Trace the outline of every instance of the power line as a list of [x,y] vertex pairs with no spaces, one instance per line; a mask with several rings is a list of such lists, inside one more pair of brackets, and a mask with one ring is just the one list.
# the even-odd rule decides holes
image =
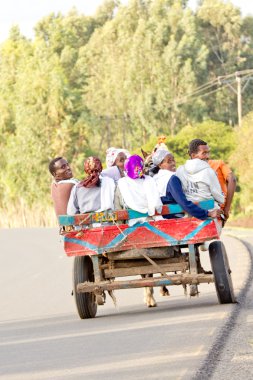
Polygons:
[[[217,92],[227,87],[231,89],[237,96],[237,101],[238,123],[239,127],[242,126],[242,94],[248,85],[249,81],[253,79],[253,69],[247,69],[245,70],[238,71],[234,73],[222,76],[219,76],[211,81],[196,88],[195,90],[181,98],[180,98],[169,105],[182,105],[192,101],[193,100],[198,98],[202,98]],[[236,82],[237,86],[236,89],[231,85]],[[209,91],[213,86],[219,86],[219,87]],[[244,86],[242,88],[242,82],[246,82]]]
[[[195,96],[192,97],[192,99],[202,98],[217,92],[222,90],[223,89],[225,88],[223,87],[227,87],[230,85],[228,84],[224,85],[226,86],[220,87],[218,88],[208,92],[201,95]],[[179,103],[176,104],[180,105],[184,104],[188,102],[188,100],[185,100],[183,103],[183,101]]]
[[[197,95],[197,94],[207,90],[208,89],[212,87],[216,84],[216,85],[218,84],[217,79],[216,79],[212,81],[207,83],[207,84],[201,86],[196,88],[195,90],[190,93],[185,95],[182,99],[190,98],[195,95]],[[179,101],[180,103],[180,98]]]

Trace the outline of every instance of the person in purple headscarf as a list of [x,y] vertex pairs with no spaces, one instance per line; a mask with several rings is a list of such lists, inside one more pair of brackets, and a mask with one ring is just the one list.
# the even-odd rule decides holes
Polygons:
[[[137,218],[129,220],[129,226],[136,224],[138,222],[143,223],[151,219],[159,220],[164,218],[160,216],[153,217],[156,211],[160,213],[162,210],[162,204],[159,193],[153,178],[144,174],[144,161],[139,155],[132,155],[125,161],[125,168],[126,176],[118,181],[118,185],[115,196],[115,209],[128,208],[135,210],[141,213],[146,213],[150,216],[148,217]],[[144,289],[144,299],[147,306],[152,307],[156,306],[156,302],[153,296],[153,288],[148,287]],[[145,275],[141,276],[145,278]]]
[[[157,187],[153,178],[147,175],[144,175],[144,161],[139,155],[132,155],[125,161],[125,168],[126,176],[120,179],[119,179],[115,197],[115,209],[122,209],[129,208],[137,211],[141,213],[148,213],[149,216],[154,216],[155,212],[161,212],[162,208],[162,204]],[[145,217],[130,220],[128,225],[132,225],[138,222],[143,222],[149,219]]]
[[126,160],[125,165],[125,171],[128,177],[133,178],[131,179],[144,178],[144,162],[142,158],[140,156],[136,155],[132,155]]

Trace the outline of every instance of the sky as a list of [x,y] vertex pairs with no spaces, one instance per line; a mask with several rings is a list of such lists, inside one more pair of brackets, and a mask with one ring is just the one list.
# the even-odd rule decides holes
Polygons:
[[[98,6],[102,4],[104,0],[2,0],[0,8],[0,42],[4,41],[8,36],[10,28],[14,25],[19,25],[22,34],[29,38],[33,38],[33,28],[40,19],[53,12],[56,13],[60,12],[65,15],[70,9],[74,7],[81,13],[88,15],[94,14]],[[232,3],[240,8],[244,16],[250,13],[253,17],[253,1],[249,0],[231,0]],[[193,9],[196,6],[197,0],[189,0],[189,4]],[[121,3],[127,3],[129,0],[121,0]]]

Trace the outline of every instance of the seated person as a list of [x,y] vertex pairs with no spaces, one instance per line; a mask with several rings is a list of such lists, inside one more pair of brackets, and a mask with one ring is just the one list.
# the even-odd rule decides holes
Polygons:
[[106,155],[106,161],[107,169],[102,170],[102,176],[106,176],[112,178],[116,183],[121,178],[125,176],[124,169],[124,164],[126,159],[130,156],[129,152],[125,149],[119,149],[112,147],[107,150]]
[[144,173],[149,175],[153,177],[154,173],[152,169],[156,169],[155,168],[153,164],[153,157],[154,153],[158,150],[168,150],[168,149],[165,143],[166,139],[166,136],[162,135],[158,137],[158,141],[151,153],[145,152],[141,147],[141,151],[144,159]]
[[[156,211],[161,212],[162,208],[162,203],[155,183],[152,177],[144,174],[144,161],[139,155],[133,155],[126,160],[125,165],[126,176],[118,180],[118,185],[115,196],[115,209],[129,208],[142,213],[148,213],[149,216],[153,216]],[[144,222],[149,219],[145,217],[143,218],[137,218],[129,221],[130,226],[138,222]]]
[[[214,218],[220,215],[219,210],[205,210],[188,200],[184,194],[180,180],[175,174],[176,168],[176,163],[173,155],[167,150],[162,149],[158,149],[153,155],[153,163],[156,167],[152,170],[157,173],[153,177],[156,183],[163,204],[177,203],[189,214],[199,219],[204,220],[210,217]],[[182,217],[184,214],[176,214],[172,215],[164,216],[165,218]]]
[[[209,156],[209,148],[206,142],[199,139],[195,139],[190,142],[189,147],[189,151],[190,159],[186,161],[186,163],[177,169],[176,174],[181,181],[184,193],[186,194],[187,199],[196,202],[212,198],[215,200],[215,208],[219,208],[219,205],[224,203],[224,195],[222,192],[220,184],[216,174],[204,158]],[[200,159],[199,152],[201,148],[201,157]]]
[[190,142],[189,147],[189,154],[191,158],[198,158],[208,163],[215,172],[217,176],[223,193],[225,198],[224,204],[221,205],[224,214],[224,218],[226,221],[229,217],[229,214],[232,202],[236,187],[236,179],[232,171],[228,165],[222,160],[210,160],[210,149],[207,143],[200,139],[195,139]]
[[79,182],[78,180],[73,178],[73,174],[68,162],[62,157],[58,157],[54,159],[49,163],[49,171],[52,175],[54,179],[51,185],[51,195],[53,202],[56,216],[63,215],[67,214],[67,206],[72,188],[76,184]]
[[114,209],[114,199],[115,185],[114,181],[110,178],[106,177],[101,177],[102,167],[100,159],[96,157],[88,157],[84,162],[84,170],[87,175],[87,177],[79,183],[74,186],[71,192],[70,198],[68,203],[67,212],[68,215],[72,215],[80,213],[97,212]]

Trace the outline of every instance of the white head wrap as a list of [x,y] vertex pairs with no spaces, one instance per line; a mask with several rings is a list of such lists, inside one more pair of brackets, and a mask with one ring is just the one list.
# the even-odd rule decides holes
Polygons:
[[119,153],[123,152],[126,155],[127,159],[130,155],[129,151],[125,149],[116,148],[112,147],[111,147],[107,149],[106,154],[106,162],[107,168],[108,168],[114,165],[116,159]]
[[152,159],[154,165],[157,166],[162,162],[167,155],[171,154],[168,150],[164,149],[159,149],[153,154]]

